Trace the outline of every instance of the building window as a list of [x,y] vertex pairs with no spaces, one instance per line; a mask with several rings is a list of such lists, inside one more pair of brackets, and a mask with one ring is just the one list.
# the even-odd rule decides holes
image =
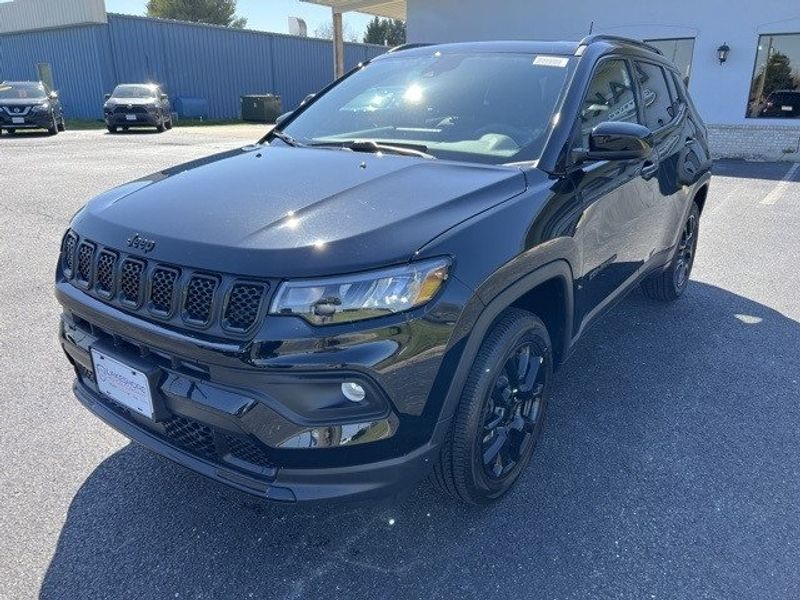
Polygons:
[[669,60],[677,67],[686,86],[688,87],[692,63],[694,47],[694,38],[675,38],[673,39],[660,39],[644,40],[649,44],[660,50],[665,57]]
[[800,33],[795,34],[765,35],[759,36],[758,49],[750,90],[747,112],[748,118],[800,118]]

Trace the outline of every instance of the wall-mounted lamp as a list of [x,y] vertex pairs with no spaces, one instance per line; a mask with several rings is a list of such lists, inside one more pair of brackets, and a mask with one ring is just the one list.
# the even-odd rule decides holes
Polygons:
[[717,50],[719,63],[722,65],[727,61],[728,55],[730,51],[730,47],[724,42]]

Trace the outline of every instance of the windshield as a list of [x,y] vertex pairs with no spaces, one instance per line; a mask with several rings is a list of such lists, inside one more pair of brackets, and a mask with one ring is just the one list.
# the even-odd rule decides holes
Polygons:
[[386,144],[411,144],[438,158],[498,164],[539,158],[549,130],[554,110],[564,87],[569,59],[562,57],[509,53],[444,54],[437,52],[429,56],[394,56],[377,60],[347,78],[320,97],[285,127],[285,133],[303,144],[334,144],[338,141],[369,140]]
[[144,85],[118,85],[114,90],[111,97],[118,98],[136,98],[143,99],[155,97],[155,87]]
[[0,99],[43,99],[47,97],[46,91],[43,85],[39,83],[0,83]]

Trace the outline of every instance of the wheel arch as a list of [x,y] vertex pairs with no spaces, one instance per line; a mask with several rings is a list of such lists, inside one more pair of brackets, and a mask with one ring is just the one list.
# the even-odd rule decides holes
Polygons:
[[537,315],[546,325],[553,345],[554,366],[566,359],[572,344],[574,306],[572,269],[566,260],[558,259],[546,264],[517,280],[497,294],[485,306],[472,325],[443,403],[433,437],[434,443],[443,440],[449,428],[470,369],[487,333],[507,308],[519,308]]

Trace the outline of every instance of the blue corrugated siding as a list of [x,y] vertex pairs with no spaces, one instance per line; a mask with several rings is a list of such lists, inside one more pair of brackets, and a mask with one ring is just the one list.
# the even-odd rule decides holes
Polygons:
[[37,63],[51,63],[54,78],[54,82],[60,94],[65,110],[70,117],[89,118],[101,116],[99,107],[102,103],[104,90],[99,45],[104,33],[105,25],[91,25],[0,36],[0,80],[29,80],[38,78]]
[[[183,96],[202,97],[208,99],[211,119],[238,118],[240,109],[239,98],[243,94],[274,93],[282,96],[284,108],[294,107],[308,94],[325,86],[332,80],[333,64],[331,42],[327,41],[258,32],[110,14],[108,24],[0,36],[0,79],[31,78],[36,76],[36,62],[50,62],[69,117],[100,118],[103,93],[123,82],[155,81],[163,84],[173,97]],[[346,44],[345,59],[348,68],[385,51],[382,47],[359,44]]]

